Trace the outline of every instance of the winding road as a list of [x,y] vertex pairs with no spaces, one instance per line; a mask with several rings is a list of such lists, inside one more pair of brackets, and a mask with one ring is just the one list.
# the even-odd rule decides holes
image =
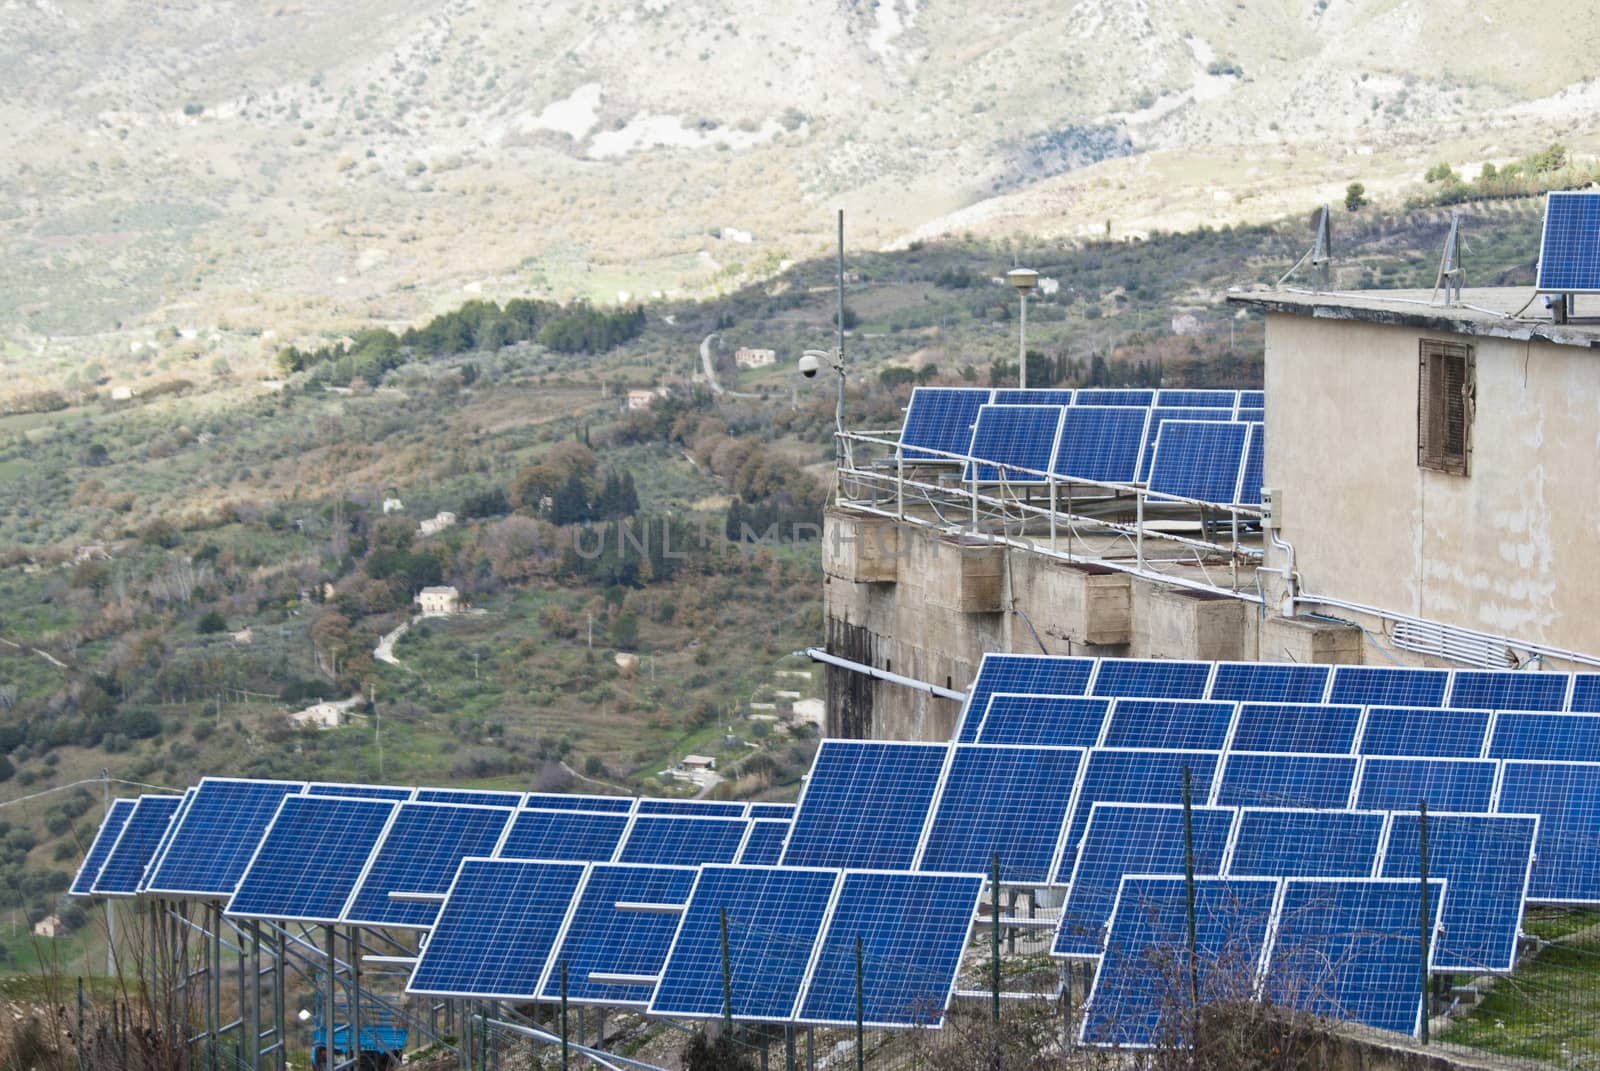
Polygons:
[[716,335],[715,331],[705,336],[699,347],[701,360],[705,377],[714,395],[742,398],[760,398],[760,394],[725,390],[720,384],[717,378],[711,354],[711,344]]

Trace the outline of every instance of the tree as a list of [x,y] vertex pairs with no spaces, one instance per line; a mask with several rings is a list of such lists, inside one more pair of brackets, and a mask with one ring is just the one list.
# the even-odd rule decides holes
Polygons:
[[196,632],[202,635],[216,634],[227,631],[227,624],[225,619],[219,611],[212,609],[201,616],[196,625]]
[[1354,182],[1347,186],[1344,203],[1347,210],[1351,212],[1356,212],[1368,203],[1365,193],[1365,186],[1359,182]]

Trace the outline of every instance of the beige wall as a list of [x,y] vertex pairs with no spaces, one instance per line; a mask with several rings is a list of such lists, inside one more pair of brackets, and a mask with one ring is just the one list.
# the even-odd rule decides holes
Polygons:
[[[1293,544],[1306,591],[1546,645],[1600,654],[1600,559],[1600,356],[1575,347],[1460,336],[1411,328],[1277,314],[1268,317],[1266,362],[1267,414],[1266,486],[1282,489],[1282,536]],[[1470,476],[1452,476],[1420,469],[1416,462],[1418,339],[1425,337],[1463,341],[1475,346],[1477,387]]]

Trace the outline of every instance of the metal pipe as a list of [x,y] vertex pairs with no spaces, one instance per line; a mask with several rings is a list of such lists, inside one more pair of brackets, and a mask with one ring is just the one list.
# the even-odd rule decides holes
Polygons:
[[815,661],[928,693],[943,698],[961,701],[966,700],[966,692],[953,690],[842,658],[817,647],[811,647],[795,654],[805,656]]

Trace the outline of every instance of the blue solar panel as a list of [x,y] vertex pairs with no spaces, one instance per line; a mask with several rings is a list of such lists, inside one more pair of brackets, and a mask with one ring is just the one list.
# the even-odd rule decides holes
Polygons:
[[724,975],[720,946],[720,916],[725,911],[732,1015],[733,1019],[783,1023],[793,1018],[804,978],[840,874],[835,870],[707,866],[702,869],[676,935],[648,1012],[656,1016],[706,1018],[721,1017],[724,1007]]
[[110,853],[127,820],[135,808],[138,801],[132,799],[113,800],[93,841],[69,889],[72,895],[89,895],[100,870]]
[[1258,506],[1262,503],[1261,492],[1264,481],[1264,461],[1265,427],[1258,416],[1248,424],[1249,433],[1245,451],[1243,469],[1241,473],[1237,502],[1242,505]]
[[990,875],[993,857],[998,853],[1001,879],[1004,883],[1047,885],[1055,864],[1064,823],[1083,756],[1081,749],[1070,748],[958,745],[955,750],[918,865],[918,870]]
[[1600,760],[1600,716],[1581,714],[1517,713],[1506,712],[1496,715],[1487,757],[1580,762]]
[[1530,672],[1477,672],[1458,670],[1454,675],[1447,706],[1458,708],[1525,711],[1560,711],[1565,708],[1570,677],[1565,674]]
[[1149,469],[1147,484],[1151,493],[1220,504],[1237,502],[1248,430],[1245,424],[1178,420],[1168,420],[1161,424]]
[[1482,760],[1372,757],[1363,760],[1356,803],[1358,809],[1415,810],[1420,800],[1426,800],[1429,809],[1478,813],[1489,812],[1492,801],[1497,762]]
[[138,883],[138,891],[142,894],[146,889],[148,882],[156,867],[164,857],[166,849],[175,831],[193,800],[196,790],[193,785],[185,789],[178,806],[162,835],[155,851],[151,856]]
[[379,841],[398,809],[396,801],[366,798],[303,796],[283,796],[277,815],[265,833],[226,910],[229,915],[327,923],[338,922]]
[[1240,811],[1239,826],[1228,864],[1228,873],[1235,876],[1318,877],[1375,877],[1386,820],[1385,813],[1332,810],[1291,810],[1247,808]]
[[1373,705],[1419,707],[1442,707],[1450,671],[1356,666],[1340,666],[1335,669],[1333,683],[1328,702],[1338,704]]
[[1219,757],[1215,752],[1171,751],[1129,751],[1098,749],[1089,753],[1063,855],[1063,869],[1074,855],[1081,840],[1093,802],[1181,804],[1183,799],[1183,768],[1191,770],[1191,802],[1207,801]]
[[877,867],[891,869],[911,869],[948,750],[946,745],[864,741],[824,740],[804,790],[783,857],[785,866]]
[[1118,698],[1114,704],[1102,742],[1107,747],[1158,749],[1222,750],[1237,709],[1234,703],[1176,700]]
[[749,804],[743,802],[688,799],[643,798],[639,800],[637,811],[639,815],[665,815],[742,818],[746,816]]
[[1262,408],[1265,403],[1265,390],[1242,390],[1240,394],[1240,406]]
[[1220,805],[1309,808],[1344,808],[1348,806],[1359,760],[1351,756],[1303,754],[1255,753],[1236,751],[1227,756],[1214,802]]
[[977,731],[977,742],[995,744],[1046,745],[1089,747],[1098,743],[1112,700],[1105,698],[1078,698],[998,693],[990,697],[988,710]]
[[[1515,964],[1516,943],[1531,866],[1538,821],[1534,816],[1436,814],[1430,811],[1428,818],[1428,874],[1448,881],[1448,894],[1443,905],[1442,930],[1434,956],[1434,970],[1445,973],[1509,972]],[[1383,877],[1420,878],[1420,817],[1415,814],[1395,814],[1383,863]]]
[[488,806],[495,807],[519,807],[523,805],[524,794],[517,792],[501,792],[482,790],[465,790],[422,788],[417,791],[416,802]]
[[1256,424],[1264,424],[1265,408],[1241,406],[1237,412],[1235,419],[1244,422]]
[[1239,392],[1230,390],[1200,389],[1163,389],[1158,392],[1154,402],[1155,407],[1184,407],[1214,409],[1226,409],[1231,413],[1238,403]]
[[230,897],[284,795],[301,792],[302,783],[205,778],[199,785],[145,888],[152,893],[210,898]]
[[[1099,957],[1121,879],[1126,874],[1182,874],[1185,863],[1183,810],[1181,806],[1098,804],[1093,806],[1082,845],[1070,873],[1060,876],[1071,884],[1050,954],[1062,957]],[[1193,861],[1197,876],[1215,875],[1220,872],[1236,812],[1230,808],[1192,807]]]
[[603,864],[594,866],[581,892],[543,988],[545,1000],[558,1001],[561,996],[560,966],[565,962],[568,976],[568,1000],[574,1003],[646,1007],[654,987],[654,981],[621,981],[624,977],[642,978],[660,975],[681,914],[637,909],[642,905],[686,905],[698,871],[694,868]]
[[847,873],[820,943],[816,960],[796,1021],[816,1025],[854,1025],[857,1019],[856,940],[861,942],[861,1022],[867,1027],[938,1026],[942,1023],[973,922],[984,881],[972,876],[870,872]]
[[91,890],[96,896],[132,896],[140,890],[140,882],[166,836],[174,816],[178,811],[182,797],[145,795],[139,798],[133,812],[129,815],[98,873],[92,881]]
[[749,818],[754,819],[776,819],[786,821],[793,820],[796,808],[795,804],[789,803],[758,803],[749,804]]
[[1204,699],[1212,663],[1156,660],[1116,659],[1101,659],[1092,689],[1092,695],[1137,698]]
[[1503,814],[1538,814],[1540,819],[1535,863],[1527,897],[1530,901],[1552,903],[1600,904],[1600,854],[1595,850],[1600,841],[1600,764],[1506,761],[1496,810]]
[[397,801],[408,800],[414,796],[415,789],[410,787],[322,782],[312,782],[307,785],[304,791],[309,795],[336,797],[364,798]]
[[1066,406],[1074,404],[1075,391],[1068,389],[1040,389],[1036,390],[1006,389],[998,389],[994,391],[993,404],[1006,405],[1030,404],[1037,405]]
[[1225,663],[1217,664],[1208,699],[1225,701],[1267,703],[1320,704],[1323,700],[1331,673],[1331,666],[1304,664]]
[[1080,389],[1076,391],[1075,405],[1082,406],[1127,407],[1150,408],[1154,401],[1155,391],[1140,389],[1113,388],[1111,389]]
[[638,801],[632,797],[586,795],[551,793],[528,793],[524,799],[523,806],[531,809],[554,810],[570,810],[590,812],[630,813]]
[[517,813],[512,826],[497,854],[499,858],[530,860],[611,861],[630,818],[624,814],[545,810],[525,810]]
[[957,736],[958,742],[973,742],[977,737],[981,721],[991,696],[997,693],[1056,695],[1084,695],[1096,664],[1094,659],[998,654],[985,654],[975,678],[969,688]]
[[439,911],[439,904],[390,898],[390,892],[445,893],[463,858],[492,856],[513,815],[511,809],[461,805],[409,802],[401,805],[398,815],[374,855],[372,865],[346,911],[345,921],[358,924],[406,927],[431,927]]
[[900,440],[903,456],[909,459],[943,459],[929,450],[965,456],[971,441],[973,426],[980,408],[991,401],[992,391],[979,389],[917,387],[913,391],[906,413]]
[[[1264,996],[1278,1006],[1415,1036],[1419,1029],[1422,1006],[1419,977],[1422,968],[1420,928],[1420,881],[1385,879],[1311,879],[1286,880],[1279,922],[1264,985]],[[1447,882],[1429,879],[1430,927],[1435,934]],[[1430,952],[1437,948],[1437,940],[1430,943]]]
[[975,458],[996,463],[992,465],[973,464],[967,467],[964,478],[990,482],[1002,480],[1015,483],[1045,483],[1055,454],[1064,409],[1058,406],[1038,405],[1017,405],[1003,406],[985,405],[978,412],[969,454]]
[[1231,744],[1235,750],[1269,752],[1299,752],[1333,754],[1349,753],[1353,750],[1361,715],[1361,707],[1281,704],[1246,704],[1242,706]]
[[670,815],[641,815],[636,817],[616,858],[618,862],[657,865],[697,865],[701,863],[735,863],[749,823],[743,818],[697,817]]
[[1600,198],[1592,193],[1568,191],[1550,191],[1547,198],[1536,289],[1542,292],[1600,292]]
[[476,859],[466,859],[462,864],[406,988],[411,993],[524,1001],[537,1001],[553,948],[587,870],[583,864]]
[[757,819],[750,822],[750,829],[737,861],[743,865],[775,865],[780,861],[785,841],[791,827],[790,821]]
[[1085,406],[1081,404],[1066,410],[1052,472],[1059,476],[1073,479],[1128,484],[1135,480],[1142,452],[1149,413],[1148,409],[1105,406]]
[[[1187,884],[1183,877],[1129,876],[1122,879],[1103,957],[1091,991],[1080,1034],[1086,1044],[1132,1048],[1185,1044],[1191,1022],[1187,964]],[[1196,980],[1201,1004],[1251,999],[1279,883],[1275,880],[1195,878]]]
[[1150,417],[1145,429],[1145,439],[1137,479],[1141,481],[1149,480],[1150,467],[1163,421],[1184,420],[1188,421],[1231,422],[1233,410],[1217,408],[1182,408],[1157,406],[1150,411]]
[[1375,707],[1369,710],[1359,745],[1361,754],[1375,755],[1476,758],[1482,755],[1490,719],[1489,711],[1451,709]]
[[1567,709],[1573,712],[1586,713],[1600,713],[1600,674],[1573,674],[1571,695]]

